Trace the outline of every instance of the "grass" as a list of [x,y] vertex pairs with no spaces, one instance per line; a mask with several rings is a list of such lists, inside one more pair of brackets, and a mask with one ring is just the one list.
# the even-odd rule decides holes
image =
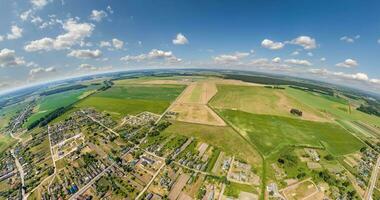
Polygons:
[[233,129],[229,127],[224,127],[196,124],[176,121],[172,121],[173,124],[163,131],[162,135],[183,135],[187,137],[194,137],[198,140],[207,143],[216,147],[224,151],[230,155],[234,155],[237,157],[247,161],[257,167],[261,164],[261,158],[254,148],[248,143],[237,133]]
[[262,154],[268,156],[271,154],[279,152],[284,146],[301,146],[324,147],[332,154],[337,156],[351,153],[360,149],[364,144],[344,129],[337,124],[308,121],[289,118],[285,117],[266,115],[251,114],[246,112],[229,110],[218,110],[218,111],[224,119],[228,121],[235,127],[247,138],[254,143]]
[[131,115],[137,114],[141,112],[146,111],[152,112],[158,114],[164,112],[166,108],[170,105],[170,102],[164,101],[137,100],[123,99],[108,98],[102,97],[96,97],[94,96],[87,99],[83,100],[74,106],[80,108],[92,107],[100,111],[104,111],[110,113],[112,117],[117,118],[121,118],[128,114],[133,114]]
[[103,97],[121,99],[131,99],[148,100],[167,101],[171,101],[175,99],[181,92],[184,88],[184,86],[174,85],[130,85],[126,86],[115,86],[105,91],[95,95],[97,97]]
[[1,129],[8,125],[9,122],[11,118],[15,116],[21,109],[23,109],[26,104],[27,103],[18,103],[0,109],[0,129]]
[[206,170],[207,172],[211,172],[211,171],[213,168],[218,158],[221,151],[219,149],[215,149],[215,147],[212,152],[211,158],[209,159]]
[[75,90],[64,92],[42,97],[39,101],[37,105],[37,112],[36,112],[29,117],[27,121],[24,125],[25,128],[33,122],[47,115],[56,109],[60,107],[63,107],[71,104],[74,103],[80,99],[81,95],[87,91],[89,89],[81,89],[79,90]]
[[297,99],[292,97],[287,94],[286,90],[272,89],[259,86],[249,86],[227,85],[217,85],[218,92],[211,101],[210,105],[215,108],[228,109],[235,110],[239,110],[251,113],[259,114],[263,114],[283,116],[294,118],[297,118],[288,111],[292,108],[296,108],[302,110],[304,114],[305,119],[321,121],[326,121],[323,115],[315,109],[302,103]]
[[224,195],[231,197],[238,198],[241,191],[242,192],[257,193],[254,187],[250,185],[241,184],[237,183],[236,183],[231,182],[227,184],[225,190]]
[[324,113],[327,113],[337,119],[347,120],[352,121],[363,121],[371,123],[380,126],[380,118],[375,116],[364,113],[357,110],[353,108],[351,113],[348,112],[348,105],[341,99],[337,97],[333,97],[324,95],[320,95],[309,92],[306,92],[291,88],[286,89],[288,95],[292,96],[293,98],[302,100],[303,103],[320,111]]
[[148,111],[153,113],[160,114],[165,111],[172,101],[181,93],[185,86],[169,85],[127,85],[125,86],[115,86],[107,90],[93,95],[87,98],[75,105],[75,107],[80,108],[92,107],[96,109],[110,113],[113,118],[118,119],[123,117],[128,114],[137,114],[141,112]]
[[16,143],[16,140],[14,139],[9,135],[0,134],[0,152],[4,152],[5,150],[11,146]]

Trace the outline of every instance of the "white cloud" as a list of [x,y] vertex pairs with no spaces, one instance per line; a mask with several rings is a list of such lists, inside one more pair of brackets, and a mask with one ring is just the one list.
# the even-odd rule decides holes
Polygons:
[[26,11],[21,13],[19,17],[20,17],[22,21],[25,21],[29,18],[33,11],[34,10],[30,9]]
[[71,57],[75,57],[81,59],[98,58],[102,56],[102,52],[101,51],[97,49],[92,51],[88,49],[84,49],[86,50],[73,50],[68,54],[67,55]]
[[278,50],[283,48],[284,47],[284,43],[280,42],[275,42],[271,40],[267,39],[265,39],[261,42],[261,46],[265,48],[267,48],[273,50]]
[[311,57],[313,56],[313,53],[312,52],[308,52],[307,55]]
[[187,38],[181,33],[178,33],[175,39],[172,40],[173,44],[178,45],[182,45],[187,44],[189,43]]
[[88,64],[81,64],[80,66],[79,64],[78,70],[93,71],[102,71],[109,70],[113,68],[112,66],[108,66],[98,67]]
[[98,22],[102,21],[103,18],[107,17],[107,13],[105,11],[101,10],[92,10],[90,17],[91,20]]
[[321,76],[330,77],[334,77],[343,80],[350,80],[359,81],[367,83],[376,83],[376,84],[380,83],[379,79],[370,79],[367,74],[359,72],[357,73],[349,74],[351,73],[338,72],[330,71],[326,69],[311,69],[310,72],[314,74],[317,74]]
[[290,54],[293,56],[299,55],[299,52],[297,51],[295,51]]
[[111,47],[111,43],[108,41],[101,41],[99,45],[101,47]]
[[281,62],[281,58],[280,57],[276,57],[272,59],[272,62],[276,63],[280,63]]
[[380,39],[379,40],[378,38],[377,43],[380,44]]
[[41,9],[46,6],[49,2],[48,0],[30,0],[30,1],[34,7],[34,8],[39,9]]
[[175,57],[171,51],[165,51],[156,49],[152,49],[148,54],[141,54],[136,56],[132,56],[128,55],[121,58],[120,60],[125,61],[131,61],[138,62],[151,60],[156,59],[163,59],[167,61],[174,62],[179,62],[182,60],[176,57]]
[[96,70],[97,68],[89,64],[81,64],[79,67],[79,69],[88,70]]
[[0,35],[0,42],[4,40],[4,36]]
[[354,43],[355,41],[356,40],[360,38],[360,35],[357,35],[353,37],[345,36],[343,36],[339,39],[342,41],[344,41],[348,43]]
[[250,55],[250,53],[246,52],[236,52],[233,54],[224,54],[213,57],[213,60],[218,63],[227,63],[236,62],[240,61],[240,59],[244,58]]
[[296,38],[289,42],[289,43],[301,46],[305,49],[312,49],[316,48],[317,45],[315,39],[308,36],[300,36]]
[[16,51],[5,48],[0,51],[0,65],[1,67],[5,67],[16,66],[25,64],[25,62],[23,58],[21,57],[17,57],[15,52]]
[[122,49],[124,44],[124,42],[118,39],[114,38],[112,40],[113,47],[117,49]]
[[325,57],[321,57],[323,58],[319,58],[321,59],[319,60],[323,62],[327,60],[326,59]]
[[24,48],[28,52],[45,50],[46,51],[53,50],[68,49],[74,45],[79,44],[87,37],[91,36],[94,29],[94,25],[87,23],[78,23],[75,19],[69,18],[62,26],[66,33],[59,35],[55,38],[51,38],[47,37],[37,40],[29,42]]
[[311,66],[312,65],[309,61],[305,60],[293,59],[288,59],[284,61],[285,63],[299,65]]
[[57,70],[53,67],[49,67],[47,68],[37,67],[39,68],[34,68],[29,71],[29,75],[33,76],[37,74],[45,73],[50,72],[54,72]]
[[22,37],[23,29],[19,27],[16,25],[12,25],[11,28],[11,33],[8,33],[7,35],[7,39],[10,40],[18,39],[18,38]]
[[356,60],[352,59],[347,59],[343,62],[335,64],[337,65],[335,66],[341,67],[350,68],[358,66],[358,62]]
[[108,5],[106,9],[110,14],[113,14],[114,12],[110,5]]

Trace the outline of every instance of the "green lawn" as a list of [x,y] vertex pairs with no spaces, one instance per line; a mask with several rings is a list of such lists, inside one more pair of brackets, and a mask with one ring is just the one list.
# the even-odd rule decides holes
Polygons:
[[252,114],[246,112],[230,110],[218,110],[222,117],[229,122],[241,132],[242,134],[256,145],[260,152],[267,156],[273,153],[277,153],[286,146],[293,145],[301,145],[318,147],[322,147],[322,145],[331,153],[337,156],[351,153],[360,149],[364,144],[338,125],[333,123],[327,123],[308,121],[278,116]]
[[87,98],[75,105],[75,107],[81,108],[92,107],[96,109],[110,113],[114,118],[119,119],[123,117],[128,114],[137,114],[141,112],[147,111],[155,113],[160,114],[165,111],[172,101],[181,93],[185,86],[169,85],[127,85],[125,86],[115,86],[105,91],[96,94]]
[[47,115],[56,109],[60,107],[63,107],[71,104],[77,101],[81,98],[81,95],[87,91],[89,90],[86,88],[87,89],[73,90],[61,93],[45,96],[42,97],[37,104],[37,112],[36,112],[29,117],[27,121],[24,125],[26,127],[34,121],[39,119]]

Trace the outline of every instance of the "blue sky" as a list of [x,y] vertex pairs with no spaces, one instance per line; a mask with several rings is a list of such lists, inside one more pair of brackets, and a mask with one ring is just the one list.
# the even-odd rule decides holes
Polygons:
[[351,0],[333,1],[288,1],[284,0],[270,1],[235,1],[231,0],[199,1],[114,0],[1,0],[0,5],[0,90],[5,90],[30,84],[73,76],[111,71],[134,69],[155,68],[215,68],[240,69],[285,74],[333,82],[380,93],[380,22],[379,1],[355,1]]

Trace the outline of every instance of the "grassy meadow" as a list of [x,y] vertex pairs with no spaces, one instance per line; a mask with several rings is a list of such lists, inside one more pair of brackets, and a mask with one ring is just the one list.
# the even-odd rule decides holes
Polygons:
[[286,93],[294,98],[301,100],[304,104],[314,108],[318,110],[323,113],[326,113],[334,118],[343,120],[356,121],[362,121],[380,126],[380,118],[373,115],[369,115],[365,113],[356,110],[356,109],[352,108],[350,113],[348,106],[347,101],[341,98],[307,92],[291,88],[286,88]]
[[337,124],[332,123],[307,121],[285,117],[269,115],[259,115],[240,111],[228,110],[217,110],[223,118],[229,122],[247,138],[254,143],[261,153],[267,156],[280,151],[286,146],[308,146],[320,148],[324,147],[332,154],[338,156],[354,152],[355,152],[365,145],[359,140]]
[[256,167],[261,164],[261,160],[260,156],[255,149],[236,132],[232,128],[228,127],[215,126],[196,124],[176,121],[172,121],[173,124],[163,131],[162,135],[181,135],[189,137],[194,137],[201,141],[209,144],[214,146],[230,155],[235,155],[235,156],[247,161],[252,164]]
[[295,116],[289,113],[290,108],[295,108],[299,109],[303,111],[303,119],[317,121],[329,121],[323,115],[315,109],[310,106],[304,104],[300,102],[298,98],[294,98],[288,95],[286,90],[266,88],[261,86],[250,86],[228,85],[217,85],[218,92],[211,101],[210,105],[215,108],[236,110],[240,110],[246,112],[258,114],[262,114],[283,116],[287,117],[296,118]]
[[34,121],[39,119],[47,115],[56,109],[60,107],[62,107],[70,105],[70,104],[74,103],[83,97],[82,95],[88,91],[88,89],[81,89],[79,90],[73,90],[65,92],[55,94],[41,97],[41,98],[37,104],[37,105],[33,114],[29,117],[27,121],[24,125],[24,127],[26,127]]
[[87,98],[75,105],[75,107],[81,108],[90,107],[96,108],[96,109],[110,113],[114,118],[119,119],[123,117],[127,114],[137,114],[144,111],[154,112],[152,113],[160,114],[165,111],[172,101],[181,93],[185,86],[177,85],[129,85],[119,86],[117,85],[105,91],[100,92],[91,96]]

